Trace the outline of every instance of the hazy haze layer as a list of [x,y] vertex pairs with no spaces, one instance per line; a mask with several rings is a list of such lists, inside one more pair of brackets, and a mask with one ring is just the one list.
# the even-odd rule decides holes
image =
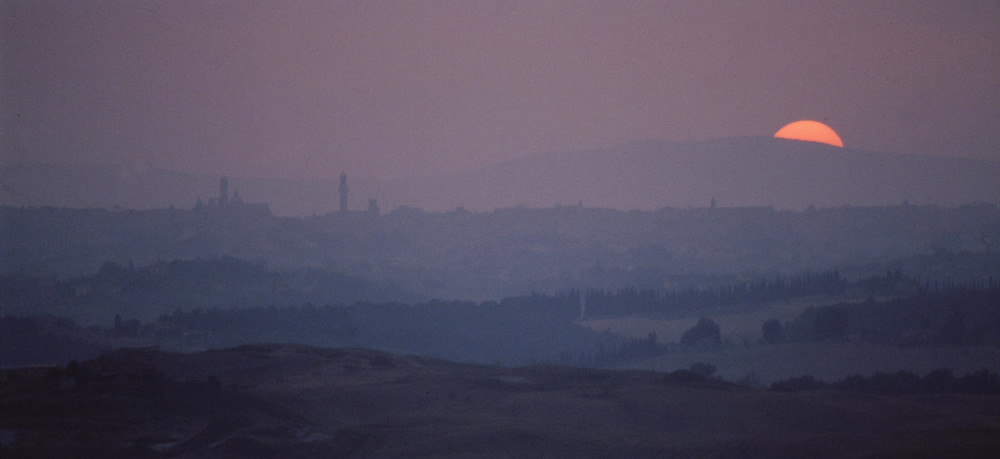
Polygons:
[[[1000,193],[1000,162],[933,156],[879,154],[806,142],[764,138],[732,138],[693,143],[646,141],[606,148],[535,155],[460,173],[384,181],[349,178],[349,209],[366,210],[369,199],[377,199],[384,213],[403,206],[448,212],[459,207],[484,212],[516,206],[549,207],[557,205],[652,210],[668,207],[708,207],[714,199],[719,207],[772,206],[778,209],[802,210],[810,206],[820,207],[893,205],[903,203],[950,206],[982,202],[995,203]],[[205,201],[218,195],[218,176],[121,167],[55,167],[36,164],[2,168],[6,193],[0,196],[0,204],[20,206],[120,207],[144,209],[169,207],[190,208],[199,199]],[[275,215],[319,215],[338,210],[338,181],[229,178],[231,190],[239,193],[245,202],[268,204]]]
[[812,118],[833,126],[848,147],[877,152],[1000,158],[1000,58],[1000,9],[995,2],[888,1],[884,2],[595,2],[394,2],[252,1],[147,1],[0,0],[2,71],[0,153],[3,163],[122,164],[135,170],[160,169],[217,175],[330,180],[342,172],[381,180],[459,172],[541,152],[600,148],[647,138],[687,141],[743,136],[769,136],[789,121]]

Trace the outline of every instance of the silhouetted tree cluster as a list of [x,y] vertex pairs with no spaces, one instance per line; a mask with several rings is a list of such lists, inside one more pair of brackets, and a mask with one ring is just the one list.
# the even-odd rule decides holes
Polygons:
[[701,318],[696,325],[683,333],[680,342],[682,346],[694,347],[717,346],[721,345],[721,334],[719,326],[713,321],[707,318]]
[[870,276],[857,281],[857,286],[869,295],[891,295],[910,294],[921,288],[920,283],[915,279],[910,278],[902,274],[901,270],[889,270],[882,276]]
[[[712,364],[701,362],[693,363],[688,369],[681,369],[666,373],[663,377],[663,382],[667,384],[676,385],[695,385],[703,387],[714,387],[732,389],[741,385],[726,381],[715,375],[716,367]],[[750,387],[745,385],[742,387]]]
[[95,275],[64,279],[44,279],[18,274],[0,277],[0,299],[6,311],[15,310],[22,316],[27,310],[32,313],[41,306],[54,308],[58,315],[69,315],[83,322],[82,316],[92,321],[95,315],[102,315],[100,322],[109,321],[116,315],[148,321],[181,306],[187,309],[204,308],[265,307],[273,304],[287,306],[325,302],[335,299],[340,302],[349,303],[364,300],[379,302],[398,301],[413,301],[418,299],[397,286],[385,285],[320,268],[299,269],[290,271],[270,271],[261,264],[228,257],[210,259],[178,260],[156,263],[141,267],[125,266],[108,260]]
[[833,383],[826,383],[807,375],[773,383],[770,389],[780,391],[799,391],[828,389],[855,392],[873,393],[883,395],[940,394],[960,393],[965,394],[1000,394],[1000,377],[986,368],[957,378],[949,367],[929,372],[922,377],[912,372],[902,371],[894,373],[877,373],[869,377],[855,375]]
[[651,332],[644,338],[631,338],[623,340],[618,349],[618,352],[614,355],[605,355],[600,359],[603,366],[614,362],[619,362],[646,359],[652,358],[662,354],[667,351],[667,347],[657,342],[657,337],[655,332]]
[[1000,300],[1000,286],[995,282],[984,282],[934,291],[922,291],[906,296],[879,302],[873,300],[850,304],[846,303],[809,308],[783,327],[785,338],[795,342],[852,340],[897,345],[975,345],[987,343],[1000,343],[1000,316],[995,312]]
[[688,369],[703,378],[710,378],[716,373],[717,367],[711,364],[702,362],[698,362],[693,364]]

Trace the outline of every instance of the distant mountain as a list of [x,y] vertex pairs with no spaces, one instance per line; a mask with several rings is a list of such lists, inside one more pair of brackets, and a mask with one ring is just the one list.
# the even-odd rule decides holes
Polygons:
[[952,206],[976,202],[996,203],[1000,193],[1000,163],[955,157],[879,154],[813,143],[771,138],[728,138],[695,143],[644,141],[603,149],[534,155],[474,171],[470,174],[394,182],[389,191],[412,200],[414,206],[435,210],[447,210],[462,206],[473,211],[521,205],[529,207],[582,204],[587,207],[652,210],[664,207],[705,207],[715,198],[719,206],[773,206],[780,209],[803,209],[811,205],[822,207],[850,205],[862,206],[910,203]]
[[[369,199],[377,199],[385,211],[403,205],[441,212],[461,207],[478,212],[513,206],[541,207],[582,204],[587,207],[652,210],[667,207],[706,207],[714,199],[722,207],[771,206],[780,209],[803,209],[807,207],[874,206],[904,203],[954,206],[977,202],[999,203],[1000,191],[1000,162],[955,157],[882,154],[798,141],[769,138],[731,138],[692,143],[643,141],[602,149],[549,153],[530,156],[460,174],[379,182],[349,177],[352,210],[365,210]],[[205,200],[218,195],[218,176],[112,166],[69,167],[29,164],[0,168],[0,204],[18,206],[121,207],[142,209],[173,206],[189,208],[199,197]],[[230,177],[230,190],[240,192],[243,201],[269,204],[275,215],[325,214],[338,208],[337,177],[312,181]]]

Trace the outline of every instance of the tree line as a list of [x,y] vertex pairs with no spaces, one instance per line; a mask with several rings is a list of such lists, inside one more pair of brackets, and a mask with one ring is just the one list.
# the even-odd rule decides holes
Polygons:
[[923,290],[911,294],[882,301],[868,300],[858,303],[844,303],[808,308],[796,318],[780,327],[769,321],[763,331],[765,340],[773,342],[785,340],[798,342],[851,340],[890,345],[915,346],[1000,344],[1000,282],[992,280],[981,284],[958,284],[929,291]]
[[872,393],[882,395],[945,394],[1000,394],[1000,376],[985,368],[959,377],[955,376],[951,368],[941,368],[930,372],[922,376],[912,372],[904,371],[893,373],[876,373],[869,377],[854,375],[832,383],[827,383],[807,375],[776,382],[771,385],[771,390],[782,391],[829,390],[836,390],[852,392]]
[[788,277],[781,277],[712,287],[675,289],[659,288],[655,289],[630,287],[613,291],[597,289],[587,291],[585,300],[586,314],[591,317],[609,317],[626,315],[699,310],[707,308],[741,306],[813,296],[834,296],[843,294],[850,284],[836,271],[810,272]]

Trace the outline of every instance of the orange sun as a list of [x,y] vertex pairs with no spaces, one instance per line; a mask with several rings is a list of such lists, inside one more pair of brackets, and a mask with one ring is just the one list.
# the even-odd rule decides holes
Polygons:
[[774,135],[775,138],[779,138],[822,143],[843,148],[843,142],[837,133],[830,127],[820,122],[809,120],[799,120],[786,125],[777,131]]

